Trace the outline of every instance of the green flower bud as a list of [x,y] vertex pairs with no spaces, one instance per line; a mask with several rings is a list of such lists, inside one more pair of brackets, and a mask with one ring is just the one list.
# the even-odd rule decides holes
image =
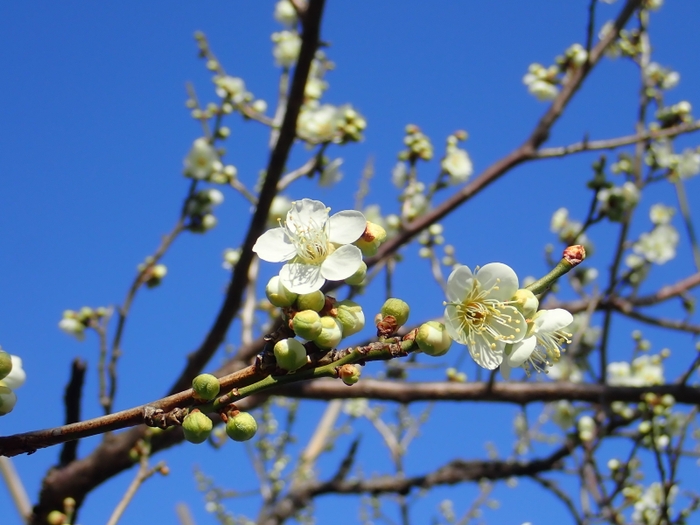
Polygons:
[[365,317],[361,306],[353,301],[347,300],[336,303],[334,306],[336,312],[335,316],[341,325],[343,337],[348,337],[361,331],[365,325]]
[[219,380],[214,375],[208,374],[200,374],[193,379],[192,386],[196,396],[200,399],[206,401],[211,401],[219,394],[220,388]]
[[444,325],[436,321],[430,321],[421,325],[418,330],[415,340],[421,350],[426,354],[432,356],[442,356],[448,351],[452,343],[452,341],[448,335]]
[[276,275],[270,279],[265,289],[266,298],[275,306],[280,307],[287,307],[292,306],[297,299],[298,295],[288,290],[282,283],[278,275]]
[[374,256],[378,251],[379,247],[381,243],[375,239],[367,241],[361,237],[353,243],[356,246],[361,250],[363,256],[368,257]]
[[397,328],[404,325],[407,321],[410,313],[410,308],[408,304],[402,300],[394,298],[387,299],[380,310],[382,317],[391,316],[396,320]]
[[341,341],[343,337],[342,324],[333,317],[329,316],[325,316],[320,319],[322,330],[318,337],[313,339],[317,346],[323,349],[331,349],[337,347]]
[[380,244],[386,240],[387,236],[386,230],[378,224],[368,221],[367,223],[365,231],[361,237],[363,240],[370,241],[376,241]]
[[211,419],[203,413],[195,409],[184,418],[182,425],[185,439],[190,442],[198,444],[204,442],[211,433],[213,426]]
[[240,442],[250,440],[257,433],[257,423],[253,416],[246,412],[240,412],[236,415],[229,418],[226,424],[226,433],[232,440]]
[[319,290],[306,294],[300,294],[296,301],[296,305],[299,310],[312,310],[319,313],[324,307],[326,301],[324,293]]
[[532,319],[535,315],[539,306],[539,302],[534,293],[526,289],[518,289],[512,299],[514,301],[514,305],[523,315],[527,319]]
[[304,339],[313,340],[320,335],[323,327],[321,323],[321,319],[318,313],[313,310],[304,310],[296,313],[292,321],[292,329],[294,330],[295,334]]
[[17,399],[15,393],[11,389],[4,385],[0,384],[0,416],[5,415],[12,411],[16,403]]
[[47,516],[46,521],[47,519],[47,524],[52,525],[63,525],[67,523],[67,516],[63,513],[57,510],[52,510]]
[[303,366],[307,363],[307,356],[305,347],[297,340],[293,338],[289,338],[278,341],[274,347],[274,353],[278,366],[291,372],[294,371]]
[[351,276],[345,279],[345,283],[352,286],[356,286],[361,285],[365,278],[367,273],[367,267],[366,262],[362,261],[359,269]]
[[359,366],[352,364],[347,364],[340,367],[338,371],[339,376],[346,385],[350,386],[358,382],[361,375],[361,369]]
[[10,354],[0,349],[0,379],[5,378],[12,370],[12,360]]

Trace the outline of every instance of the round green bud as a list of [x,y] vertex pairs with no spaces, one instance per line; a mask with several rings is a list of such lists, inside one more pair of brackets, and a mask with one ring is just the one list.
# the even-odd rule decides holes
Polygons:
[[5,415],[12,411],[16,403],[17,399],[15,393],[11,389],[4,385],[0,383],[0,416]]
[[292,329],[294,330],[295,334],[304,339],[313,340],[321,334],[322,328],[321,319],[318,313],[313,310],[303,310],[296,313],[292,320]]
[[345,283],[352,286],[357,286],[362,284],[366,276],[367,272],[367,266],[365,262],[361,260],[361,264],[357,271],[351,276],[345,279]]
[[257,433],[257,423],[253,416],[246,412],[240,412],[236,415],[229,418],[226,424],[226,433],[232,440],[240,442],[250,440]]
[[366,228],[361,238],[367,241],[376,241],[380,244],[386,240],[387,236],[386,230],[378,224],[368,221],[367,222]]
[[523,315],[527,319],[532,319],[535,315],[539,307],[539,302],[534,293],[526,289],[518,289],[512,299],[514,301],[514,305]]
[[339,376],[344,383],[349,386],[353,385],[358,382],[361,375],[361,369],[359,366],[352,364],[347,364],[340,367],[338,371]]
[[307,363],[307,357],[306,350],[302,343],[293,338],[289,338],[278,341],[275,345],[273,350],[278,366],[291,372],[303,366]]
[[343,337],[342,324],[333,317],[329,316],[325,316],[320,318],[322,329],[321,333],[317,337],[313,339],[314,343],[320,348],[325,349],[331,349],[337,347],[340,343]]
[[10,354],[0,349],[0,379],[5,378],[12,370],[12,360]]
[[336,312],[335,317],[341,323],[343,337],[348,337],[361,331],[365,325],[365,317],[361,306],[353,301],[347,300],[335,303],[334,308]]
[[185,439],[192,443],[198,444],[204,442],[211,433],[213,426],[211,419],[199,410],[194,410],[187,415],[184,419],[182,425]]
[[386,300],[380,311],[383,317],[390,316],[394,317],[398,327],[403,326],[407,321],[409,316],[410,308],[408,304],[402,300],[394,298]]
[[218,378],[210,374],[200,374],[193,379],[192,383],[192,387],[197,397],[202,400],[209,401],[213,400],[219,394],[220,388],[220,384]]
[[266,296],[270,303],[278,307],[287,307],[292,306],[297,299],[298,295],[288,290],[282,283],[278,275],[276,275],[270,279],[265,289]]
[[418,330],[415,340],[419,347],[425,354],[436,357],[444,355],[450,348],[452,341],[448,335],[445,327],[442,323],[435,321],[430,321],[421,325]]
[[47,516],[46,520],[48,525],[63,525],[67,523],[67,516],[63,513],[57,510],[52,510]]
[[379,247],[381,243],[377,239],[370,240],[366,240],[362,237],[361,237],[353,243],[356,246],[361,250],[363,256],[368,257],[374,256],[378,251]]
[[296,305],[299,310],[312,310],[319,313],[324,307],[326,301],[324,293],[319,290],[306,294],[300,294],[296,301]]

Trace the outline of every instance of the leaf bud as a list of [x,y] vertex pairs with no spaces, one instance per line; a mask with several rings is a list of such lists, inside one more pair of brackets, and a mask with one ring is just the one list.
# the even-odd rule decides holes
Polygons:
[[419,326],[415,340],[419,347],[425,354],[436,357],[444,355],[450,348],[452,341],[447,333],[445,326],[441,323],[436,321],[429,321]]
[[218,378],[211,374],[200,374],[193,379],[192,386],[196,397],[205,401],[211,401],[219,394],[220,388],[220,384]]
[[292,337],[278,341],[275,345],[273,350],[278,366],[290,372],[294,371],[303,366],[307,363],[307,357],[306,350],[302,343]]
[[340,343],[343,337],[342,325],[336,318],[329,316],[320,317],[322,328],[321,332],[317,337],[313,339],[314,343],[319,347],[323,349],[331,349],[337,347]]
[[345,384],[349,386],[353,385],[358,382],[361,375],[361,369],[359,366],[352,364],[346,364],[341,366],[338,370],[338,374],[341,379]]
[[206,441],[212,430],[213,424],[210,418],[200,411],[195,409],[184,418],[182,425],[185,439],[192,443],[198,444]]
[[266,296],[270,303],[278,307],[287,307],[292,306],[297,299],[298,295],[288,290],[282,283],[278,275],[276,275],[271,278],[266,286],[265,291]]
[[257,433],[257,423],[253,416],[246,412],[240,412],[233,417],[229,417],[226,426],[226,433],[232,440],[240,442],[250,440]]
[[310,310],[303,310],[296,313],[292,320],[292,329],[294,330],[295,334],[304,339],[313,340],[320,335],[323,327],[321,323],[321,318],[317,312],[309,309]]
[[320,312],[324,308],[326,301],[325,295],[319,290],[306,294],[300,294],[296,301],[296,305],[299,310],[312,310],[316,312]]

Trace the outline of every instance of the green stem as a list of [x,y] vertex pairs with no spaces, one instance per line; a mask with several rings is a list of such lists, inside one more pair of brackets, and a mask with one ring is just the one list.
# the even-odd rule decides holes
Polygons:
[[548,274],[526,287],[526,289],[537,295],[541,294],[551,287],[558,279],[567,273],[576,266],[566,259],[564,257]]

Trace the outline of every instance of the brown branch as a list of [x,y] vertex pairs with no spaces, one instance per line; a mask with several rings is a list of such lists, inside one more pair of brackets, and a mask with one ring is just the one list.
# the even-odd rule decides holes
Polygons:
[[[86,363],[77,358],[72,363],[70,380],[65,390],[64,400],[65,408],[65,424],[68,425],[80,421],[82,393],[86,368]],[[62,466],[67,464],[76,459],[78,441],[75,440],[64,444],[59,457],[59,465]]]

